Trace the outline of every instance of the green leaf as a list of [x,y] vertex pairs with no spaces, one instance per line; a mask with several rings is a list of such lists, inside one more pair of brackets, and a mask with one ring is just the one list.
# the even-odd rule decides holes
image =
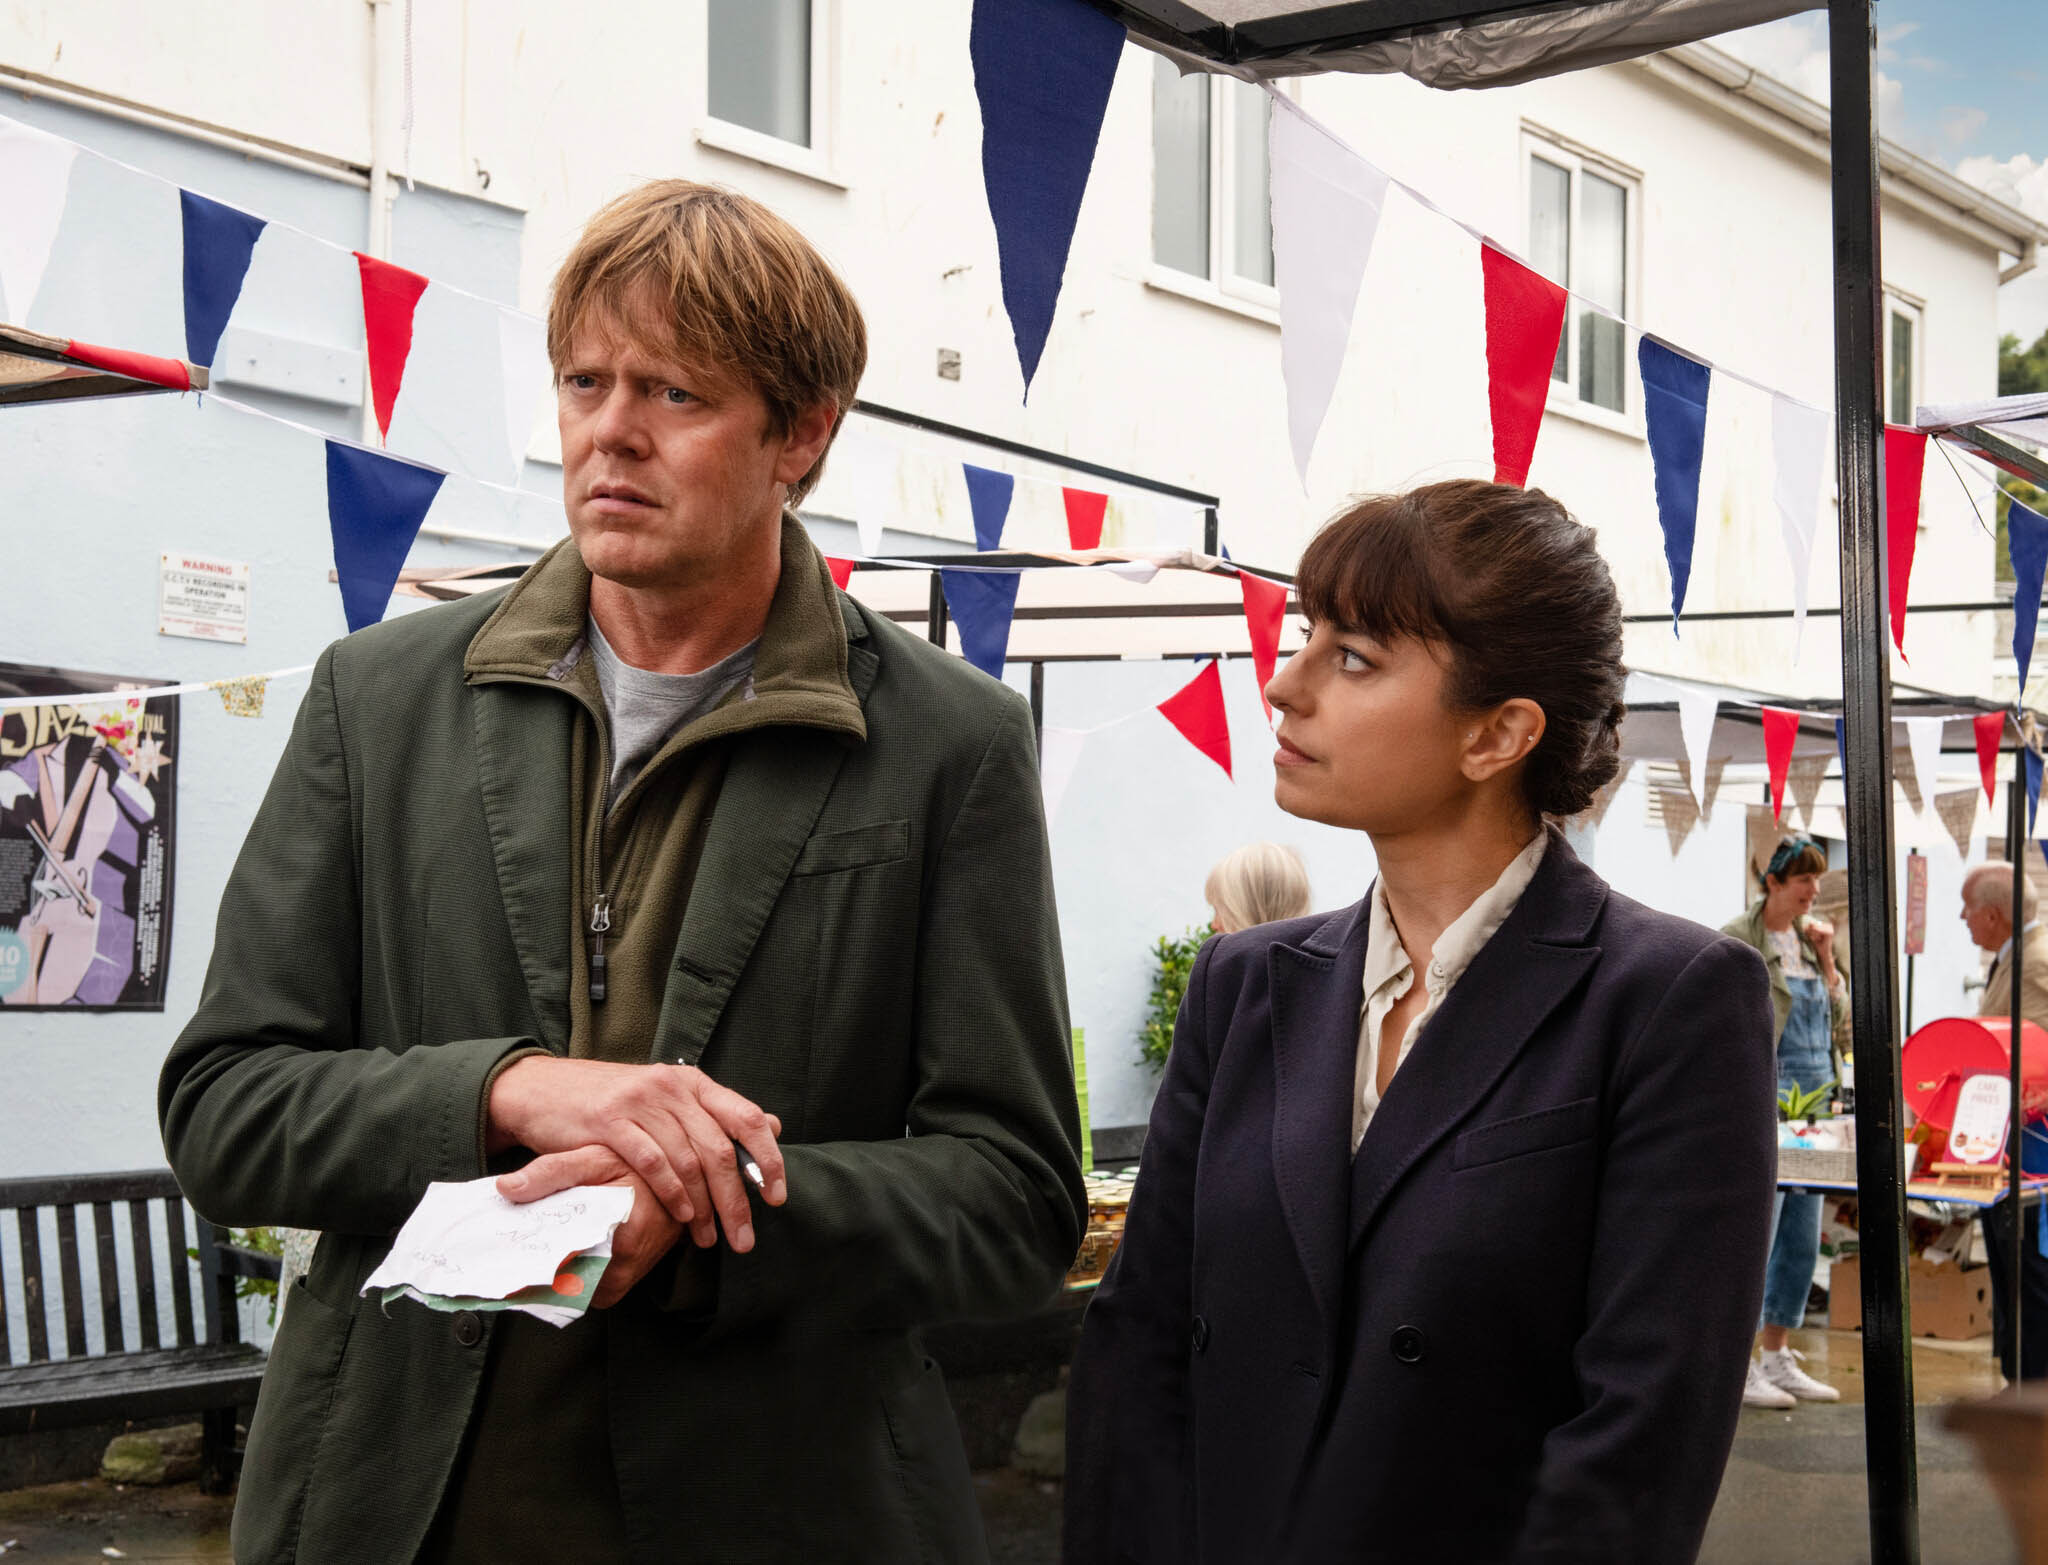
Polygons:
[[1154,943],[1155,971],[1145,1022],[1140,1032],[1141,1058],[1155,1069],[1163,1068],[1171,1048],[1174,1028],[1197,954],[1215,930],[1207,926],[1189,929],[1181,937],[1161,936]]

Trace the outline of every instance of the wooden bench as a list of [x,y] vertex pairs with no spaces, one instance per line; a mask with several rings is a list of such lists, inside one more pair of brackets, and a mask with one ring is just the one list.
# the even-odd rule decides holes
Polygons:
[[[277,1258],[228,1246],[213,1225],[195,1216],[190,1225],[200,1287],[194,1288],[194,1256],[188,1253],[188,1208],[169,1170],[0,1181],[0,1435],[198,1412],[203,1422],[202,1488],[224,1493],[235,1477],[235,1409],[255,1401],[265,1361],[260,1349],[241,1340],[235,1299],[238,1276],[278,1278]],[[127,1284],[134,1308],[138,1341],[127,1341],[115,1205],[126,1205]],[[96,1300],[88,1299],[81,1257],[95,1257]],[[56,1256],[46,1254],[44,1212],[51,1212]],[[151,1211],[159,1210],[168,1253],[161,1255]],[[90,1312],[100,1321],[96,1343],[86,1330]],[[18,1245],[11,1260],[4,1245],[10,1227]],[[160,1262],[169,1297],[160,1293]]]

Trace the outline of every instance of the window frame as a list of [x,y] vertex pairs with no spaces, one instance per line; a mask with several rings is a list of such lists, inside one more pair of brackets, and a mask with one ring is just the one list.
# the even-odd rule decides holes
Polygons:
[[[1616,312],[1625,322],[1643,318],[1643,173],[1630,165],[1541,126],[1526,123],[1522,126],[1520,174],[1521,226],[1524,257],[1533,253],[1532,216],[1536,161],[1540,159],[1565,169],[1569,176],[1568,250],[1570,274],[1576,275],[1582,251],[1584,174],[1591,173],[1621,187],[1624,193],[1623,283],[1621,308]],[[1566,363],[1565,380],[1549,380],[1546,410],[1640,439],[1647,439],[1639,372],[1624,336],[1621,379],[1623,408],[1618,411],[1580,396],[1578,389],[1580,364],[1579,329],[1581,320],[1592,311],[1574,293],[1569,301],[1563,335]]]
[[[1187,272],[1158,259],[1155,246],[1159,169],[1148,116],[1148,158],[1151,176],[1151,203],[1148,209],[1146,282],[1155,289],[1213,305],[1256,319],[1278,324],[1280,299],[1277,282],[1265,283],[1236,274],[1231,264],[1236,238],[1236,161],[1232,154],[1244,95],[1229,90],[1233,82],[1252,91],[1262,90],[1220,74],[1208,73],[1202,81],[1209,95],[1208,180],[1208,277]],[[1267,140],[1267,164],[1270,171],[1270,119]],[[1277,89],[1292,98],[1287,83]]]
[[[1910,426],[1923,394],[1923,371],[1925,359],[1925,300],[1886,283],[1881,290],[1884,303],[1884,328],[1881,354],[1885,379],[1884,385],[1885,423]],[[1912,350],[1907,368],[1909,408],[1903,418],[1895,416],[1892,401],[1891,375],[1892,371],[1891,346],[1894,315],[1906,319],[1912,329]]]
[[693,131],[696,144],[793,173],[842,190],[850,188],[837,163],[837,112],[839,97],[839,0],[812,0],[808,63],[810,144],[806,146],[715,116],[710,109],[710,72],[714,66],[710,47],[708,3],[701,9],[704,71],[700,85],[702,110]]

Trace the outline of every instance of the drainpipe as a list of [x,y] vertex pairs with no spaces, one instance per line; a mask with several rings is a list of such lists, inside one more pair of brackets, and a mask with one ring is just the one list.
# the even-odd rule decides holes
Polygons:
[[[364,254],[387,261],[391,256],[392,215],[396,192],[392,181],[391,160],[398,143],[402,105],[398,95],[401,88],[399,15],[396,0],[367,0],[373,19],[373,47],[369,85],[370,100],[371,158],[368,174],[368,219]],[[363,386],[362,417],[364,442],[375,447],[380,441],[370,383],[366,353]]]
[[2039,262],[2039,240],[2029,239],[2015,264],[2001,272],[1998,280],[2001,287],[2035,270]]

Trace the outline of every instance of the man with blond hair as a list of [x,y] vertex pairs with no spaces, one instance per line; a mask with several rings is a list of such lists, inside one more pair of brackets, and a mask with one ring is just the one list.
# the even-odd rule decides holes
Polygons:
[[[1979,1005],[1979,1015],[1989,1018],[2011,1017],[2014,980],[2013,870],[2006,862],[1988,862],[1969,869],[1962,884],[1962,918],[1975,944],[1993,957]],[[2048,1258],[2039,1253],[2040,1206],[2029,1208],[2021,1228],[2021,1351],[2026,1379],[2048,1379]],[[2030,876],[2020,876],[2019,982],[2021,1019],[2048,1030],[2048,931],[2035,919],[2037,898]],[[1992,1286],[1994,1342],[2007,1380],[2020,1378],[2021,1370],[2012,1363],[2009,1325],[2011,1266],[2009,1243],[2012,1221],[2008,1205],[2002,1200],[1983,1212],[1982,1221]]]
[[[975,1560],[986,1555],[959,1433],[921,1327],[1028,1312],[1056,1289],[1085,1223],[1063,978],[1028,710],[1017,696],[842,595],[790,509],[814,483],[865,365],[864,323],[843,282],[793,228],[736,193],[669,180],[641,187],[598,213],[558,274],[550,315],[570,535],[504,593],[412,614],[344,639],[322,656],[281,764],[227,890],[202,1002],[165,1064],[159,1103],[169,1157],[196,1208],[217,1222],[320,1229],[310,1273],[292,1289],[250,1436],[233,1542],[241,1562]],[[635,1196],[591,1312],[562,1330],[519,1314],[444,1313],[358,1294],[429,1182],[494,1174],[515,1202],[583,1183],[624,1184]],[[735,1143],[760,1167],[758,1191],[742,1179]]]

